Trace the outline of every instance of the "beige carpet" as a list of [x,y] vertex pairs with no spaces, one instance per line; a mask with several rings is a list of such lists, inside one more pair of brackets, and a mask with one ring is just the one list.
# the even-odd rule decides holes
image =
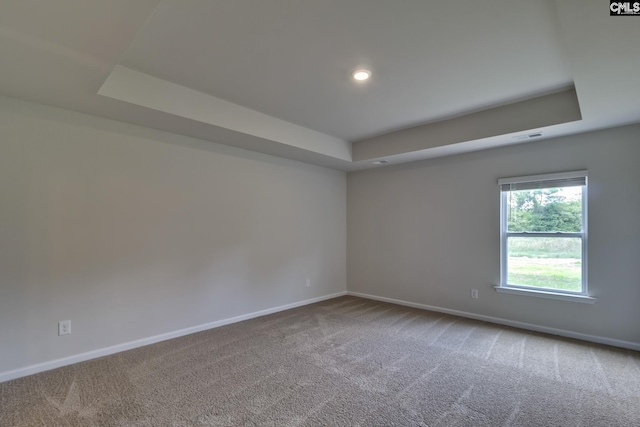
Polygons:
[[0,384],[0,426],[614,426],[640,426],[640,353],[537,334],[446,315],[350,297],[340,298],[192,335]]

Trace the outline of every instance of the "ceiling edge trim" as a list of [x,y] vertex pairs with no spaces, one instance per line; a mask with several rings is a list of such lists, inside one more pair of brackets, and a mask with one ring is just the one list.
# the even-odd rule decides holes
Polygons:
[[429,149],[438,149],[456,144],[528,131],[545,127],[578,121],[582,119],[580,107],[575,89],[572,87],[566,90],[482,111],[451,119],[410,128],[353,143],[353,156],[354,162],[369,160]]
[[[117,65],[98,91],[99,95],[134,104],[166,113],[268,140],[348,162],[352,161],[351,144],[342,140],[241,106],[132,69]],[[222,143],[235,144],[225,141],[215,141]]]

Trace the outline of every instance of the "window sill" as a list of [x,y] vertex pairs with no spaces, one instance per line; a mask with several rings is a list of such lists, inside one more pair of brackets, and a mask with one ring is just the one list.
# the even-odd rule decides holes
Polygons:
[[584,295],[580,295],[562,294],[538,290],[525,289],[512,287],[500,286],[494,286],[496,292],[503,293],[522,295],[551,299],[590,304],[595,304],[596,298]]

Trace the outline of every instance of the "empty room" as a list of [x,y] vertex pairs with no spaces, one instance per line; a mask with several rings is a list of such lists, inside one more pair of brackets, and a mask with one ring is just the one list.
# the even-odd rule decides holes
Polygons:
[[67,426],[640,426],[640,44],[640,3],[585,0],[494,0],[450,2],[411,0],[6,0],[0,2],[0,427]]

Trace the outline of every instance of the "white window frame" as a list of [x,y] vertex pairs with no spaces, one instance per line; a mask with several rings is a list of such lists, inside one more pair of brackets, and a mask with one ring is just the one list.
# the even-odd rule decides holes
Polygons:
[[[587,246],[588,237],[587,230],[588,219],[587,214],[587,204],[588,170],[575,171],[538,175],[523,176],[499,179],[500,197],[500,284],[494,288],[499,292],[524,295],[578,302],[593,303],[596,299],[588,295],[587,280]],[[576,179],[577,178],[584,178],[586,183],[582,187],[582,232],[556,232],[550,233],[538,232],[509,232],[507,228],[508,223],[507,212],[507,197],[509,192],[502,190],[504,184],[540,183],[544,185],[544,181],[552,181]],[[578,237],[582,239],[582,260],[581,291],[577,292],[573,291],[533,287],[521,285],[515,285],[507,283],[508,273],[508,251],[507,244],[509,237],[526,237],[530,238],[543,237],[561,238],[566,237]],[[540,187],[544,188],[555,188],[553,187]]]

